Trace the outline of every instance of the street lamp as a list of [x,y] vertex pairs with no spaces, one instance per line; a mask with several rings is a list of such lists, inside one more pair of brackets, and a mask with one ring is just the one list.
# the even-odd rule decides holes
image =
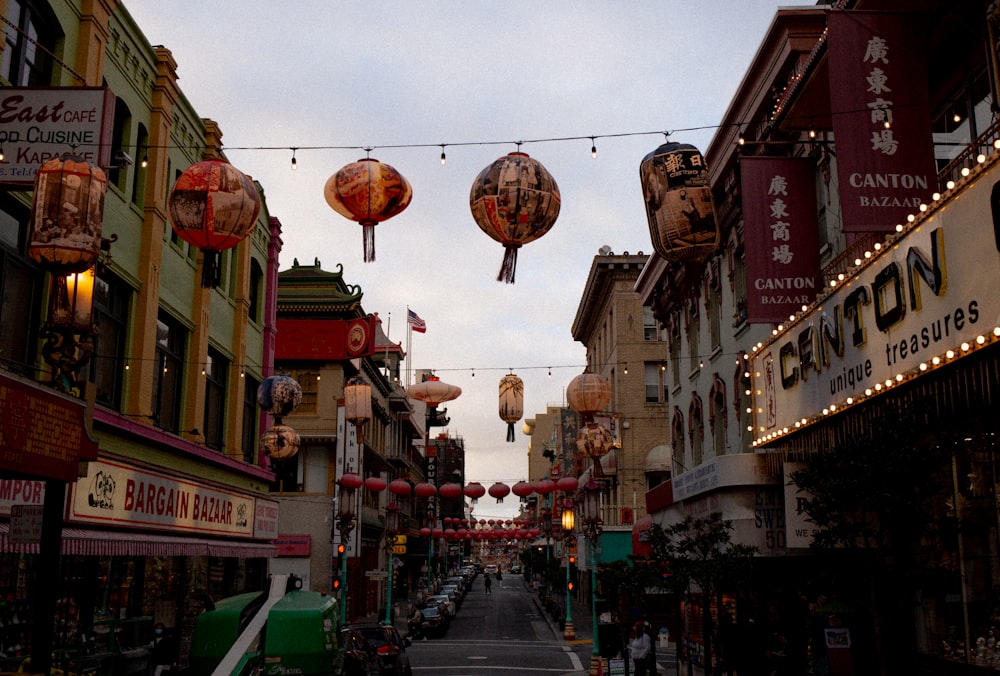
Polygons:
[[345,473],[338,481],[339,490],[338,495],[338,509],[336,526],[340,534],[340,541],[338,547],[341,586],[340,595],[340,621],[342,626],[347,623],[348,586],[347,571],[348,546],[351,532],[356,524],[356,514],[355,503],[357,491],[362,485],[362,478],[357,473]]
[[562,526],[564,530],[564,547],[566,551],[566,614],[564,628],[564,639],[569,640],[575,639],[575,628],[572,620],[571,605],[571,565],[573,558],[570,553],[572,544],[575,537],[575,518],[572,502],[567,499],[562,512]]
[[590,556],[591,584],[591,601],[593,636],[592,647],[592,658],[589,672],[590,676],[597,676],[602,673],[602,667],[600,654],[598,616],[596,605],[596,589],[597,545],[602,531],[603,523],[601,518],[600,503],[601,486],[592,479],[584,486],[583,495],[583,512],[584,522],[583,531],[589,542],[588,552]]
[[544,585],[543,592],[543,602],[547,605],[550,599],[549,573],[550,569],[550,556],[552,528],[552,509],[546,506],[542,511],[542,525],[546,540],[546,563],[545,572],[543,578]]
[[385,625],[393,625],[391,614],[393,579],[393,554],[399,528],[399,510],[395,502],[387,504],[386,511],[386,550],[388,554],[388,567],[386,601],[386,606]]

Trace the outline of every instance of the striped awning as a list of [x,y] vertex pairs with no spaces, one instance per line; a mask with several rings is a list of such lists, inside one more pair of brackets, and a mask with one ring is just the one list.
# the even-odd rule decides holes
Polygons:
[[[227,558],[266,558],[278,556],[277,546],[269,542],[245,542],[206,538],[192,538],[173,535],[107,531],[66,527],[62,531],[61,552],[64,555],[108,556],[209,556]],[[8,524],[4,523],[0,525],[0,552],[38,554],[38,543],[16,544],[10,541]]]

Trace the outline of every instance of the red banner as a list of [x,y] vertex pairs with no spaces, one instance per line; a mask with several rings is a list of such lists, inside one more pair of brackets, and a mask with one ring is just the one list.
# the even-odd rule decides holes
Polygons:
[[347,320],[278,318],[277,323],[276,350],[276,360],[338,360],[351,359],[373,355],[375,348],[376,315],[368,315],[364,317]]
[[813,301],[821,287],[814,161],[802,158],[744,157],[740,159],[741,167],[745,235],[745,269],[747,284],[747,318],[749,322],[783,322]]
[[927,65],[923,39],[914,14],[910,13],[834,11],[829,15],[829,81],[844,232],[889,232],[930,199],[936,184],[931,121],[928,102]]

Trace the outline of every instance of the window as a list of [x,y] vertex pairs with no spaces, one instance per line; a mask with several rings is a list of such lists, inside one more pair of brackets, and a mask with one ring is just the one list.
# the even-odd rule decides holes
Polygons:
[[177,322],[162,311],[157,322],[156,346],[152,404],[153,408],[152,414],[154,425],[173,432],[177,432],[180,419],[184,356],[187,333]]
[[653,308],[650,306],[643,306],[643,318],[644,340],[647,341],[655,341],[660,340],[660,337],[657,322],[653,314]]
[[35,374],[34,363],[39,338],[37,330],[41,321],[40,308],[43,274],[33,263],[20,253],[24,247],[30,212],[21,203],[6,196],[0,196],[0,360],[6,367],[23,376],[31,377]]
[[107,175],[109,185],[114,185],[123,192],[126,190],[129,171],[129,165],[120,165],[114,158],[118,158],[120,153],[127,153],[131,156],[131,149],[129,145],[129,133],[131,125],[131,113],[128,107],[122,99],[116,99],[113,128],[111,155],[112,159],[112,166]]
[[95,280],[93,308],[94,312],[94,321],[97,333],[94,343],[94,352],[89,371],[89,380],[96,385],[97,402],[116,410],[120,410],[125,357],[126,331],[131,290],[113,275],[101,274]]
[[277,373],[280,375],[284,375],[292,378],[298,382],[302,390],[302,400],[299,406],[295,410],[294,414],[309,414],[314,415],[317,413],[318,395],[318,385],[320,378],[319,372],[314,370],[287,369]]
[[645,393],[645,401],[648,403],[659,403],[667,401],[667,393],[665,379],[665,362],[645,362],[644,367]]
[[147,158],[149,138],[145,125],[139,124],[135,147],[136,153],[132,167],[133,174],[132,193],[132,203],[141,208],[144,204],[145,182],[147,174],[147,169],[142,166],[143,161]]
[[688,415],[688,430],[691,443],[692,467],[696,467],[702,464],[703,460],[704,428],[703,411],[702,400],[698,395],[693,393]]
[[273,463],[275,479],[272,489],[278,492],[301,492],[322,493],[327,490],[328,480],[330,449],[322,445],[308,445],[304,444],[296,455]]
[[241,441],[245,463],[255,464],[259,430],[260,412],[256,399],[257,392],[260,382],[247,374],[244,378],[244,387],[243,408]]
[[214,348],[209,347],[204,368],[204,374],[206,379],[205,402],[203,428],[205,443],[208,447],[221,450],[224,446],[225,434],[226,385],[228,376],[229,362]]
[[5,43],[2,53],[2,76],[13,86],[45,86],[53,84],[53,64],[52,55],[57,41],[62,36],[58,29],[59,25],[44,2],[34,2],[27,0],[7,0],[6,6]]
[[260,323],[261,319],[261,300],[263,296],[263,271],[259,262],[255,259],[251,259],[250,266],[249,295],[249,300],[248,319],[255,323]]

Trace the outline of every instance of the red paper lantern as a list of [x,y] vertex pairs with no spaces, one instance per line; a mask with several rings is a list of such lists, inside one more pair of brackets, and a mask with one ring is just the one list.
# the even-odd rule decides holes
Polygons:
[[395,495],[400,496],[408,496],[412,491],[412,487],[410,483],[403,479],[396,479],[388,484],[389,491]]
[[501,503],[506,496],[510,494],[510,487],[502,482],[495,482],[489,489],[489,496],[496,498],[497,503]]
[[429,498],[437,495],[437,489],[433,484],[426,482],[422,482],[414,485],[414,494],[418,497]]
[[328,179],[324,187],[324,196],[329,206],[339,214],[362,225],[364,244],[364,262],[375,261],[374,226],[400,213],[409,205],[412,198],[412,190],[410,184],[395,168],[371,158],[363,158],[342,168]]
[[374,492],[380,492],[385,490],[387,484],[385,480],[377,476],[369,476],[364,481],[364,485],[367,490]]
[[694,146],[669,141],[645,156],[640,164],[640,173],[649,229],[654,250],[669,262],[701,264],[719,247],[721,237],[714,211],[707,167],[703,156]]
[[46,270],[58,275],[66,275],[85,271],[94,266],[100,254],[104,200],[107,184],[106,175],[101,168],[90,164],[81,158],[66,155],[46,161],[35,174],[28,251],[29,256]]
[[431,535],[432,531],[429,527],[422,527],[419,531],[419,535],[423,537],[427,537]]
[[363,485],[363,480],[361,476],[353,472],[349,472],[342,475],[338,482],[342,486],[346,488],[355,490],[359,488]]
[[578,479],[574,477],[565,476],[556,481],[556,486],[559,491],[568,492],[572,492],[577,490],[579,486]]
[[512,493],[517,496],[523,498],[530,496],[534,492],[534,488],[532,484],[524,481],[518,481],[511,489]]
[[456,483],[448,482],[440,486],[438,490],[440,497],[449,499],[460,498],[463,494],[462,487]]
[[524,387],[522,379],[511,373],[504,376],[499,382],[499,415],[502,420],[508,423],[507,442],[515,442],[514,424],[523,416],[523,403]]
[[432,535],[435,539],[439,539],[443,537],[444,533],[443,529],[439,528],[433,528],[432,531]]
[[473,503],[486,494],[486,489],[479,482],[471,482],[465,486],[464,490],[465,496],[471,498]]
[[541,237],[550,230],[559,215],[561,198],[556,182],[542,164],[522,152],[514,152],[496,160],[482,171],[474,181],[470,196],[470,206],[474,220],[485,233],[505,246],[505,256],[497,281],[514,282],[518,248]]
[[535,482],[534,487],[534,491],[540,495],[547,495],[556,490],[556,482],[549,478],[545,478]]
[[204,252],[202,286],[216,287],[220,280],[221,269],[218,258],[218,253],[236,246],[252,231],[260,211],[260,199],[256,187],[250,178],[227,162],[220,160],[206,160],[190,166],[177,179],[167,199],[172,227],[180,238]]

